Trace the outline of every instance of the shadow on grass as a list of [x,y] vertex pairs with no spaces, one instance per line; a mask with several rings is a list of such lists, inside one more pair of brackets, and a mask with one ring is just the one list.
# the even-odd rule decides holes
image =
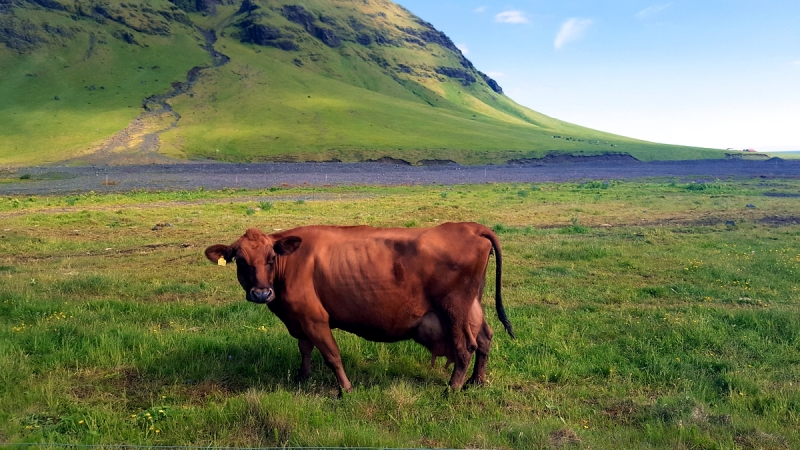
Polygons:
[[[298,391],[306,395],[335,395],[338,391],[338,384],[331,370],[325,364],[317,349],[312,353],[312,374],[309,379],[301,382],[296,379],[301,359],[296,340],[286,332],[281,331],[261,336],[223,337],[197,335],[187,339],[185,347],[168,349],[154,358],[144,358],[136,363],[136,368],[127,370],[115,376],[110,385],[127,389],[129,401],[142,407],[151,405],[151,399],[165,389],[176,389],[200,400],[218,394],[225,396],[241,394],[251,389]],[[409,352],[415,343],[380,344],[362,341],[363,351],[347,349],[357,337],[348,335],[336,338],[347,342],[342,347],[342,357],[348,377],[356,388],[386,387],[399,380],[420,387],[439,384],[444,390],[451,372],[443,368],[442,363],[431,369],[423,348]],[[374,347],[385,346],[389,356],[379,360],[373,357]]]

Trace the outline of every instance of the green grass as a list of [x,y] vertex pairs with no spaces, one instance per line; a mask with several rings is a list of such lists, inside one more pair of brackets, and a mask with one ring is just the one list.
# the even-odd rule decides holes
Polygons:
[[[286,445],[315,446],[551,448],[579,441],[582,448],[795,448],[799,446],[800,305],[800,226],[773,219],[796,217],[797,199],[762,196],[772,190],[798,190],[798,181],[719,181],[714,189],[698,190],[685,183],[653,180],[641,182],[516,184],[415,187],[292,188],[255,191],[134,192],[125,194],[3,198],[0,205],[0,419],[3,442],[243,446]],[[504,249],[504,299],[518,338],[510,341],[494,315],[490,282],[485,299],[487,318],[496,333],[489,364],[489,385],[442,397],[449,376],[440,363],[431,370],[427,350],[414,343],[379,344],[336,331],[354,393],[337,398],[337,382],[315,351],[312,380],[299,385],[292,380],[300,360],[296,344],[280,321],[263,307],[245,302],[233,268],[208,264],[202,253],[208,244],[233,242],[249,225],[268,230],[315,223],[429,226],[449,220],[478,220],[498,232]],[[175,226],[152,231],[153,224],[167,222]]]
[[800,158],[800,151],[786,151],[784,152],[773,152],[769,153],[770,158],[771,157],[776,157],[784,159],[796,159]]

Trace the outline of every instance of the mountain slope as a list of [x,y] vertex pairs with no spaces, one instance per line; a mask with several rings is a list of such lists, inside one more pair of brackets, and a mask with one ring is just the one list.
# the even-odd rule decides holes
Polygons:
[[165,155],[177,158],[209,158],[228,161],[368,160],[389,157],[415,162],[432,158],[468,163],[504,162],[510,159],[540,157],[555,150],[578,154],[627,153],[639,159],[680,159],[724,156],[720,151],[653,144],[580,127],[554,119],[513,103],[494,80],[477,70],[444,34],[398,5],[386,0],[306,0],[301,4],[279,0],[138,0],[122,2],[99,0],[0,0],[0,98],[0,162],[11,164],[54,162],[157,162]]

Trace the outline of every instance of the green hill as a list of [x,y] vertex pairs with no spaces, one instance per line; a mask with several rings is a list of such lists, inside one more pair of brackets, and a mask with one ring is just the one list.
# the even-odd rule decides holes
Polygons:
[[724,157],[722,151],[655,144],[600,132],[556,120],[517,104],[503,94],[500,86],[470,63],[446,35],[402,7],[387,0],[306,0],[301,4],[278,0],[0,0],[0,164],[157,162],[165,157],[233,161],[357,161],[391,157],[415,163],[425,160],[451,160],[463,163],[501,163],[513,159],[541,157],[553,151],[576,154],[625,153],[642,160]]

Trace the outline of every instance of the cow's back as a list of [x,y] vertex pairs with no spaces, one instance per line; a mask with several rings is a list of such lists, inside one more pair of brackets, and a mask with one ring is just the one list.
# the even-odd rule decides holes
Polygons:
[[464,302],[477,299],[481,292],[491,243],[480,236],[486,229],[482,225],[471,223],[448,223],[432,228],[392,228],[309,226],[282,232],[280,236],[297,235],[304,240],[298,250],[286,259],[284,302],[318,302],[318,304],[294,305],[305,308],[323,307],[329,316],[330,325],[375,341],[393,341],[411,338],[410,333],[426,313],[441,311],[443,302]]

